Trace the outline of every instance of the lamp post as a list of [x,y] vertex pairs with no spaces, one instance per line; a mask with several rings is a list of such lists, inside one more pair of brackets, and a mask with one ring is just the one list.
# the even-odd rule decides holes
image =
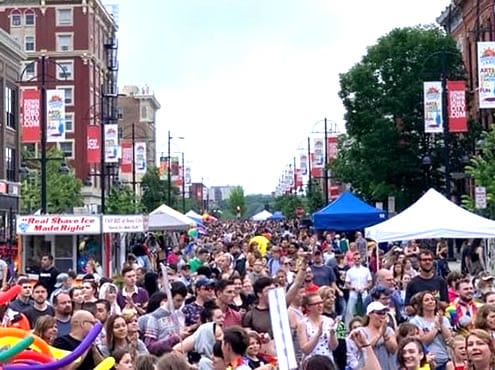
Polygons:
[[168,147],[167,168],[167,179],[168,183],[167,188],[167,202],[169,207],[171,207],[171,197],[172,199],[171,193],[172,189],[171,180],[171,143],[172,139],[184,139],[184,137],[172,137],[171,134],[170,129],[168,132]]
[[185,167],[184,152],[182,152],[182,192],[182,210],[184,214],[186,209],[185,200]]
[[311,195],[312,192],[312,177],[311,170],[312,172],[311,163],[311,150],[310,137],[308,137],[307,140],[307,153],[308,157],[307,161],[308,175],[308,190]]

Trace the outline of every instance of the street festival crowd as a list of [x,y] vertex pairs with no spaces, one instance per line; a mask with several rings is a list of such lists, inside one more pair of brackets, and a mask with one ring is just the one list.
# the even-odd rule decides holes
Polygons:
[[20,272],[13,276],[10,285],[3,275],[4,290],[13,285],[19,286],[19,294],[0,309],[3,328],[15,327],[29,330],[53,347],[74,352],[97,325],[101,330],[78,360],[64,368],[91,370],[110,355],[115,359],[114,370],[142,369],[151,370],[211,369],[264,370],[278,368],[278,362],[269,310],[269,291],[275,287],[282,288],[285,294],[295,358],[300,369],[382,370],[451,369],[495,370],[495,296],[494,277],[485,270],[481,240],[464,240],[459,251],[461,262],[460,271],[450,270],[447,260],[447,242],[443,240],[416,241],[410,240],[379,246],[365,239],[361,233],[314,232],[294,221],[274,222],[216,221],[208,225],[206,232],[195,235],[186,232],[166,238],[144,235],[136,240],[119,275],[112,279],[102,276],[98,263],[90,258],[84,276],[78,280],[74,271],[58,272],[51,255],[41,255],[37,281]]

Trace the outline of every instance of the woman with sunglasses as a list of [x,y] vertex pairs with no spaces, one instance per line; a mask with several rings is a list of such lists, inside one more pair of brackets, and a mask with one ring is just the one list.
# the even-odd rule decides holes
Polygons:
[[336,337],[334,320],[323,315],[324,302],[318,293],[314,293],[303,296],[302,305],[306,312],[305,316],[297,328],[297,338],[299,346],[306,360],[315,355],[321,355],[328,356],[333,362],[333,351],[338,347],[338,341]]
[[452,334],[449,320],[439,312],[438,302],[431,292],[426,291],[417,294],[416,315],[409,322],[415,325],[419,328],[419,337],[428,352],[434,355],[437,370],[445,370],[450,362],[450,355],[447,343],[450,343],[452,339]]

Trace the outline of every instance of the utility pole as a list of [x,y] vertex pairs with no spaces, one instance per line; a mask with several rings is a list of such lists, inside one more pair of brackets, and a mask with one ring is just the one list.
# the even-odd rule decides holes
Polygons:
[[136,166],[135,159],[136,161],[135,142],[135,124],[133,121],[131,128],[132,151],[132,186],[134,197],[134,202],[136,205]]
[[328,142],[327,123],[327,118],[325,118],[324,121],[324,156],[325,154],[324,163],[324,187],[325,205],[328,205],[329,201],[328,187],[329,187],[328,166],[328,145],[327,140]]
[[184,214],[186,210],[185,197],[185,167],[184,152],[182,152],[182,209]]
[[46,56],[42,54],[41,59],[41,110],[40,108],[41,116],[41,138],[40,142],[41,156],[41,202],[41,214],[47,214],[47,109],[46,105],[47,101],[46,92]]

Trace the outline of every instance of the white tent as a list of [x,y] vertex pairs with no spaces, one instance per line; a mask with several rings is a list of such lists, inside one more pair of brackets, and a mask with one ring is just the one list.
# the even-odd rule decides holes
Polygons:
[[164,204],[160,206],[149,214],[149,230],[185,230],[195,223],[192,220],[181,213]]
[[268,218],[272,216],[272,215],[273,214],[266,210],[264,210],[251,217],[251,220],[256,221],[264,221],[268,219]]
[[365,229],[365,236],[378,242],[386,242],[402,240],[438,238],[495,238],[495,221],[479,216],[464,209],[458,206],[433,189],[430,189],[418,200],[408,208],[396,216],[388,220]]
[[185,216],[189,217],[193,219],[195,219],[202,220],[202,216],[193,210],[189,210],[186,214],[185,212]]

